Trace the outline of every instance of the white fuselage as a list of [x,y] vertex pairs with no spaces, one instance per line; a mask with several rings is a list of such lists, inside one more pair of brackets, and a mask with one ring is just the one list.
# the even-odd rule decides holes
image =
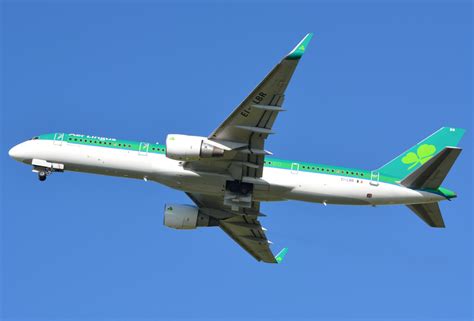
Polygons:
[[[30,140],[17,145],[10,151],[10,155],[17,160],[30,164],[32,159],[38,159],[50,162],[64,164],[65,171],[74,171],[140,179],[151,180],[185,192],[218,195],[223,195],[226,181],[233,178],[229,175],[194,171],[187,169],[184,162],[170,159],[163,154],[143,153],[137,151],[116,149],[96,146],[73,144],[65,141],[41,140]],[[266,201],[296,200],[332,204],[367,205],[430,203],[446,199],[438,194],[414,190],[399,185],[380,182],[373,182],[369,179],[356,179],[334,175],[276,168],[264,167],[262,178],[251,182],[255,184],[254,193],[255,200]]]

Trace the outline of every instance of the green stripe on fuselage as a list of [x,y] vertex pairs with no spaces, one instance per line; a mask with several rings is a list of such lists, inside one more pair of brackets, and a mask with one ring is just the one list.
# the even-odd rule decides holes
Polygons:
[[137,151],[160,154],[165,154],[166,149],[166,145],[154,144],[145,142],[141,142],[124,140],[119,140],[114,138],[110,138],[99,136],[72,134],[53,133],[51,134],[46,134],[38,136],[38,139],[47,140],[52,140],[63,141],[74,144],[93,146],[100,147],[120,149],[124,150]]
[[359,179],[370,179],[371,174],[369,171],[358,169],[341,167],[319,164],[303,162],[287,160],[279,159],[270,157],[266,157],[264,162],[265,167],[285,169],[306,172],[312,172],[330,175],[344,176]]

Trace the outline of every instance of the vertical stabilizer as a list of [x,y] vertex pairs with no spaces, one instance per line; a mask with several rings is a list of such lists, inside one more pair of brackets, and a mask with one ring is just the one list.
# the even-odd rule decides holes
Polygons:
[[414,189],[437,189],[439,188],[454,164],[462,149],[457,147],[446,147],[439,153],[413,172],[403,179],[400,183],[405,186]]
[[447,146],[456,147],[463,136],[465,131],[464,129],[458,128],[443,127],[425,139],[403,153],[388,163],[377,170],[380,174],[402,179],[412,173],[443,150]]

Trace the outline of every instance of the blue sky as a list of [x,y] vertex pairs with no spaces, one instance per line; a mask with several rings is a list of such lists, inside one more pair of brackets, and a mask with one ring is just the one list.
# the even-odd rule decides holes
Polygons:
[[[2,148],[1,259],[2,319],[7,320],[184,320],[270,320],[472,320],[472,8],[470,2],[356,2],[199,3],[123,2],[8,2],[2,2]],[[162,143],[169,132],[207,136],[274,66],[308,32],[316,33],[287,90],[285,109],[267,146],[277,157],[372,169],[381,165],[444,125],[467,128],[468,132],[461,144],[465,149],[444,184],[458,192],[459,199],[441,204],[447,226],[444,230],[430,229],[405,207],[348,207],[290,202],[263,204],[263,211],[269,215],[262,220],[276,251],[285,245],[291,248],[283,265],[258,264],[218,229],[175,231],[161,225],[164,202],[190,203],[185,195],[154,183],[74,173],[57,174],[41,184],[29,168],[8,158],[8,148],[39,133],[71,132]]]

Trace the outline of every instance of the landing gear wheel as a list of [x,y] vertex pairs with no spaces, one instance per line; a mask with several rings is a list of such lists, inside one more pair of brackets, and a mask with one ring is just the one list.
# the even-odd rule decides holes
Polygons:
[[226,184],[226,190],[236,194],[247,195],[253,191],[253,184],[243,182],[235,180],[233,181],[227,181]]
[[240,189],[241,194],[246,195],[250,192],[250,188],[248,186],[242,185]]
[[40,181],[45,181],[47,176],[47,175],[46,171],[39,171],[38,173],[38,177]]

